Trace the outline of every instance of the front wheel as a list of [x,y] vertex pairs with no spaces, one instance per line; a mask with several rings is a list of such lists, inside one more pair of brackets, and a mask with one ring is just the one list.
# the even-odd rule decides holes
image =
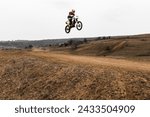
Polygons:
[[76,28],[79,30],[81,30],[83,26],[82,22],[80,21],[78,21],[76,25]]
[[68,24],[65,28],[65,32],[68,33],[70,32],[70,26]]

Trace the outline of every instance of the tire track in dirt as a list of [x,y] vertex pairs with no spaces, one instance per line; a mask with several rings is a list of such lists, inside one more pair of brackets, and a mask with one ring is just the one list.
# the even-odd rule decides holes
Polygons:
[[150,72],[150,63],[148,62],[144,63],[146,62],[138,62],[126,60],[121,59],[109,58],[103,57],[99,57],[83,56],[74,55],[54,53],[42,52],[30,52],[30,56],[31,55],[47,59],[53,58],[60,61],[68,63],[77,64],[84,64],[89,65],[102,66],[102,65],[110,67],[114,67],[123,68],[136,71],[137,70],[147,71]]

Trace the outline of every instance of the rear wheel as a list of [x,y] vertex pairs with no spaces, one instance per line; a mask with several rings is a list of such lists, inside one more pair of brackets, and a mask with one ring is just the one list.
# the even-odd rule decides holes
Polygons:
[[81,30],[83,26],[82,22],[80,21],[78,21],[76,25],[76,28],[79,30]]
[[68,24],[65,28],[65,32],[68,33],[70,32],[70,26]]

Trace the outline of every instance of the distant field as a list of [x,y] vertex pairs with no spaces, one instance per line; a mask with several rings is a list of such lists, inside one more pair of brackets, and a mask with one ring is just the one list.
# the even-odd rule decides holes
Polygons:
[[0,99],[97,99],[150,99],[150,37],[146,36],[144,39],[143,34],[140,38],[135,37],[116,39],[94,40],[78,45],[77,48],[73,49],[70,47],[46,47],[45,49],[35,48],[28,50],[0,50]]

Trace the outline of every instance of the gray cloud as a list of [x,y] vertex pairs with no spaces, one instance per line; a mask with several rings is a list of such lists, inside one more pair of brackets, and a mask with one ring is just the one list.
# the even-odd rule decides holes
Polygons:
[[[0,23],[0,40],[33,39],[57,38],[63,38],[91,36],[110,35],[133,34],[150,32],[149,23],[150,25],[150,18],[149,14],[150,8],[149,6],[150,2],[149,0],[0,0],[0,16],[1,14]],[[69,10],[73,8],[76,9],[76,13],[82,21],[84,25],[83,30],[79,31],[73,29],[69,35],[64,32],[65,23]]]

